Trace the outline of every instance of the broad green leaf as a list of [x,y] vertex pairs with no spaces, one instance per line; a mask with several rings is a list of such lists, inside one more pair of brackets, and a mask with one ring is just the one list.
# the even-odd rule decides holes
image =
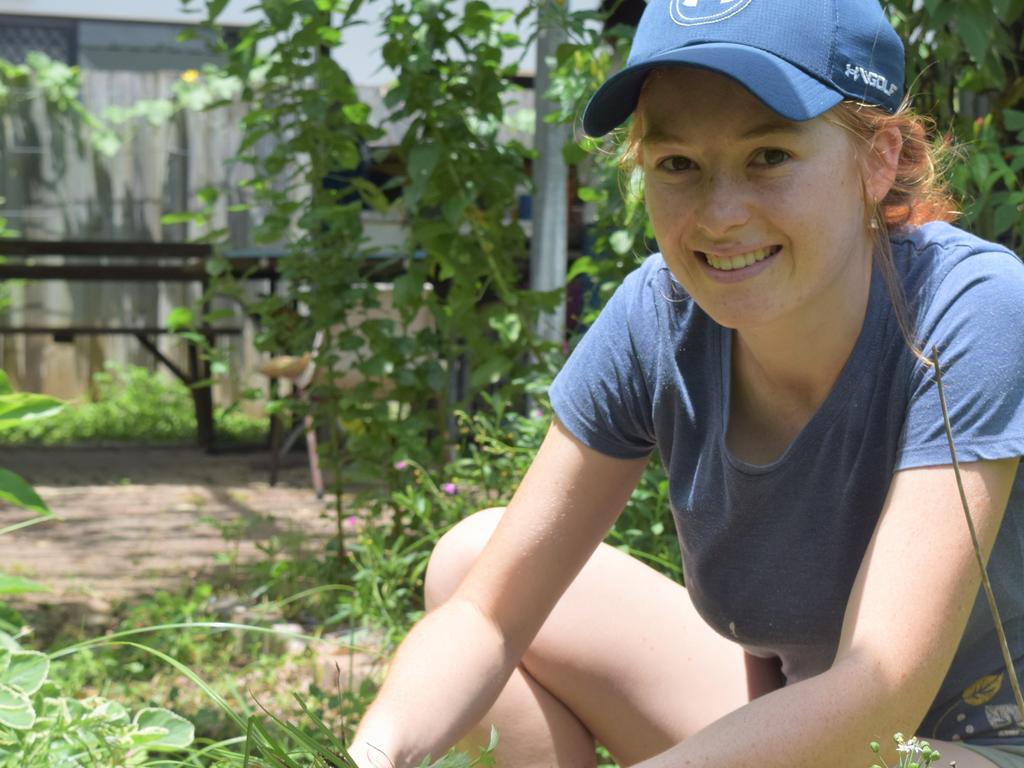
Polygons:
[[408,163],[409,185],[405,193],[404,198],[406,205],[410,210],[415,208],[423,194],[424,188],[440,159],[441,153],[441,146],[436,144],[421,144],[413,148],[409,156]]
[[8,375],[4,371],[0,370],[0,395],[4,395],[14,393]]
[[1006,109],[1002,113],[1005,125],[1008,130],[1016,132],[1024,131],[1024,111],[1010,109]]
[[41,653],[33,651],[20,651],[11,655],[9,666],[0,678],[0,683],[15,688],[28,695],[35,693],[46,679],[49,669],[49,660],[47,656]]
[[44,395],[29,393],[16,393],[0,394],[0,425],[7,422],[46,417],[56,414],[63,407],[63,403],[58,399]]
[[26,730],[32,727],[35,721],[35,712],[29,699],[24,693],[0,683],[0,725],[16,730]]
[[992,43],[990,31],[992,19],[986,17],[977,6],[967,3],[960,3],[957,18],[959,30],[964,43],[974,61],[980,63],[984,61]]
[[1001,236],[1012,228],[1020,219],[1021,215],[1016,205],[1008,204],[997,208],[994,215],[993,228],[995,236]]
[[29,510],[38,514],[50,515],[50,511],[48,507],[29,484],[19,476],[8,470],[0,468],[0,500]]
[[100,697],[93,697],[86,702],[88,703],[95,702],[95,705],[91,707],[91,711],[89,717],[94,720],[101,720],[109,724],[118,725],[127,725],[130,721],[129,712],[126,707],[118,702]]
[[22,577],[0,574],[0,595],[8,595],[34,593],[49,591],[49,589],[46,585]]
[[420,301],[423,291],[423,284],[422,277],[412,272],[408,272],[395,279],[393,286],[393,299],[396,306],[409,305],[413,305]]
[[156,740],[146,742],[146,749],[171,750],[185,749],[194,741],[194,726],[186,719],[168,710],[161,708],[144,708],[135,714],[134,723],[142,733],[148,733],[153,735],[160,734]]

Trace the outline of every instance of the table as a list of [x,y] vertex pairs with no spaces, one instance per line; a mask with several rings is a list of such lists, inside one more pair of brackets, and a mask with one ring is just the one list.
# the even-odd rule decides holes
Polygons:
[[[210,280],[205,264],[214,252],[208,244],[118,241],[42,241],[22,239],[2,239],[0,243],[0,254],[8,257],[0,266],[0,281],[14,279],[80,281],[175,282],[198,283],[205,290]],[[70,341],[81,335],[131,335],[190,389],[195,409],[198,443],[208,452],[215,447],[215,431],[210,372],[195,343],[188,340],[188,370],[183,370],[158,349],[154,337],[174,332],[167,326],[114,326],[92,325],[52,326],[0,325],[0,334],[50,335],[57,341]],[[270,281],[272,292],[279,275],[276,264],[281,252],[252,250],[225,253],[233,275],[241,279],[265,279]],[[204,324],[198,331],[213,345],[220,336],[239,336],[242,327]],[[86,258],[86,262],[47,263],[34,261],[36,257],[51,256]]]

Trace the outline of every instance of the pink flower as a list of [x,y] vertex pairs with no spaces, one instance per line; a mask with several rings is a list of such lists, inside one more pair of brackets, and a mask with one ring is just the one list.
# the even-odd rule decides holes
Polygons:
[[450,482],[446,482],[440,486],[440,490],[444,493],[448,495],[454,495],[458,493],[458,488],[454,483]]
[[394,464],[394,468],[399,471],[403,471],[409,466],[409,462],[406,460],[400,460]]
[[349,528],[353,528],[357,526],[358,522],[358,518],[355,516],[350,516],[344,519],[343,526]]

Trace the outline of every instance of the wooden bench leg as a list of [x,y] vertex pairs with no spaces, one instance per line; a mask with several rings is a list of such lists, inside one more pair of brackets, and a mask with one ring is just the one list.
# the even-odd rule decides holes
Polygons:
[[195,386],[196,381],[208,381],[208,374],[205,363],[201,360],[196,345],[189,343],[188,348],[188,353],[190,373],[192,380],[190,387],[196,411],[198,441],[201,447],[208,452],[213,449],[215,436],[213,412],[212,389],[208,383],[200,386]]
[[270,475],[269,482],[270,486],[275,486],[277,482],[278,476],[282,438],[282,422],[279,415],[275,414],[270,417]]
[[314,490],[318,499],[323,498],[324,490],[322,475],[319,463],[319,459],[317,449],[317,441],[314,421],[312,415],[306,415],[304,418],[305,433],[308,457],[310,468],[311,478]]

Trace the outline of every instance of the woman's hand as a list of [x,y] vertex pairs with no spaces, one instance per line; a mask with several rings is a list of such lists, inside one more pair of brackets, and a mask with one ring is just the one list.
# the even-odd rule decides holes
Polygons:
[[417,623],[398,650],[383,688],[360,725],[353,742],[358,768],[416,768],[427,754],[441,755],[483,718],[500,693],[556,602],[586,563],[624,507],[648,461],[613,459],[583,446],[556,421],[488,543],[452,596]]

